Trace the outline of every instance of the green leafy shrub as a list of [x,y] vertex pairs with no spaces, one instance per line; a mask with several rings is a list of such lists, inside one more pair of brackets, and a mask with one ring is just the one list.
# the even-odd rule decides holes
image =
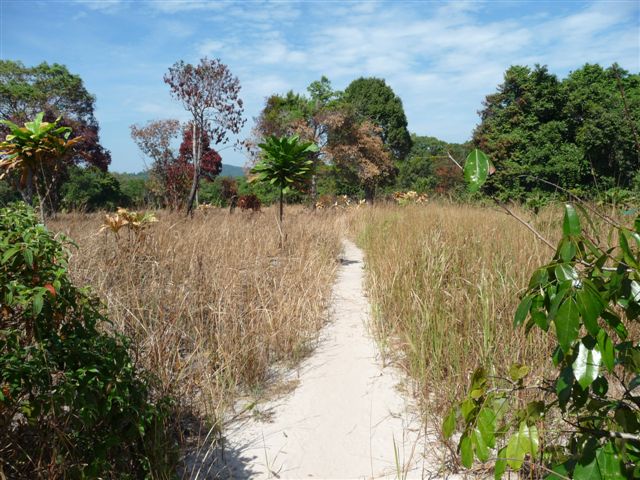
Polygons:
[[109,320],[103,315],[100,302],[87,290],[73,286],[67,270],[68,242],[64,237],[57,239],[42,225],[38,223],[32,210],[23,204],[15,204],[0,210],[0,477],[19,478],[169,478],[175,463],[175,447],[167,426],[171,404],[167,398],[154,398],[153,382],[149,376],[137,369],[129,353],[129,345],[126,337],[104,332]]
[[108,172],[102,171],[95,167],[90,166],[85,168],[74,167],[69,170],[69,178],[64,184],[62,188],[63,197],[62,202],[64,207],[71,210],[89,211],[93,211],[101,209],[108,210],[113,210],[119,206],[128,205],[132,202],[121,190],[121,185],[115,176]]
[[[500,479],[508,467],[516,471],[525,470],[530,477],[602,479],[640,478],[640,345],[638,337],[638,320],[640,316],[640,215],[631,226],[625,226],[595,210],[590,211],[612,229],[604,241],[586,209],[578,203],[578,210],[571,203],[565,206],[562,237],[551,262],[534,273],[515,313],[514,326],[524,325],[527,333],[535,326],[552,335],[557,343],[552,359],[555,370],[551,377],[527,384],[529,366],[513,365],[505,375],[479,368],[475,371],[467,397],[454,407],[443,422],[443,432],[447,438],[452,435],[460,419],[463,426],[458,448],[463,466],[470,468],[475,458],[483,462],[495,459],[495,477]],[[491,162],[483,155],[475,155],[465,167],[465,176],[473,189],[479,189],[486,180]],[[579,209],[591,230],[580,223]]]

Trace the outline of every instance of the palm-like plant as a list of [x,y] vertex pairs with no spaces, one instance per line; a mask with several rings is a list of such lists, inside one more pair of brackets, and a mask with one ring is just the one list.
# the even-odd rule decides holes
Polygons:
[[319,151],[317,145],[312,142],[303,142],[297,135],[289,137],[268,136],[263,143],[259,144],[261,151],[261,159],[250,172],[257,175],[250,181],[264,181],[276,186],[280,190],[279,209],[279,219],[281,225],[283,218],[283,205],[284,195],[293,189],[300,190],[307,185],[313,173],[313,161],[309,154]]
[[11,133],[7,135],[5,141],[0,143],[0,179],[15,171],[19,173],[19,185],[24,193],[24,197],[28,204],[32,204],[34,185],[40,200],[41,217],[44,216],[43,198],[41,194],[45,186],[45,172],[54,173],[60,166],[59,161],[66,155],[71,147],[80,141],[83,137],[69,138],[72,130],[68,127],[62,127],[58,125],[60,118],[53,122],[43,122],[44,113],[40,112],[33,121],[27,122],[21,127],[7,120],[0,120],[0,123],[5,125],[9,128]]

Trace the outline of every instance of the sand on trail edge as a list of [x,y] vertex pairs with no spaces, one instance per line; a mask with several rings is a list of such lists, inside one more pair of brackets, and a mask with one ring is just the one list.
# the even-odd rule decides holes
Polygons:
[[409,395],[403,395],[398,388],[402,378],[393,368],[383,366],[377,346],[368,331],[370,307],[364,293],[364,268],[362,251],[350,241],[345,241],[341,264],[332,293],[331,322],[321,331],[319,345],[312,355],[295,370],[300,384],[290,394],[255,408],[261,415],[251,415],[230,425],[225,432],[223,466],[219,464],[215,469],[219,478],[245,479],[280,478],[368,479],[381,478],[433,478],[435,441],[424,433],[424,426],[411,406]]

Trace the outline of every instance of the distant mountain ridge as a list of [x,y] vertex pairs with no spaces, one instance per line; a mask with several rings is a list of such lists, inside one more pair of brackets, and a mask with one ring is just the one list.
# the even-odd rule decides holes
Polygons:
[[245,174],[243,168],[238,166],[225,164],[223,162],[222,166],[222,170],[219,176],[238,177],[243,177]]

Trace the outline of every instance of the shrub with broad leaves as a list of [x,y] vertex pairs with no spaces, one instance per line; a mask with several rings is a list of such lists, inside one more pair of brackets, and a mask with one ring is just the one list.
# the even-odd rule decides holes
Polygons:
[[139,370],[129,352],[129,339],[109,332],[109,321],[99,300],[87,290],[74,286],[67,271],[68,246],[72,244],[63,236],[56,237],[37,221],[32,209],[23,204],[15,204],[0,210],[0,478],[171,478],[176,462],[176,448],[168,427],[171,402],[154,394],[154,380],[146,373]]

